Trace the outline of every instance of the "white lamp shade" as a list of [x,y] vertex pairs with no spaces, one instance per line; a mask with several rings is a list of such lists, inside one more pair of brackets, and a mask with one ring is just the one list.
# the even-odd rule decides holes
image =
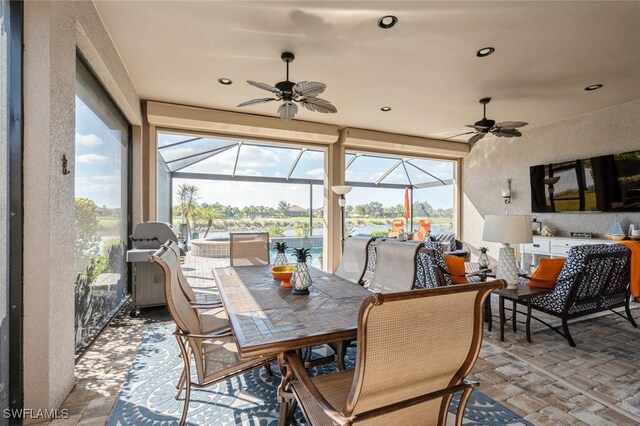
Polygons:
[[333,192],[339,195],[344,195],[349,193],[352,189],[352,187],[347,185],[335,185],[337,186],[332,186],[331,188]]
[[532,243],[532,238],[531,215],[486,215],[484,224],[482,240],[490,242],[509,243]]

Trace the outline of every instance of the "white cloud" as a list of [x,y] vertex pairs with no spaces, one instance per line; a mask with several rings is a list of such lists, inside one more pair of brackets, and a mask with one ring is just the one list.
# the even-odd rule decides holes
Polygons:
[[76,162],[83,164],[105,164],[109,162],[109,157],[92,153],[88,154],[80,155],[76,156]]
[[76,143],[81,145],[91,147],[103,145],[103,141],[97,135],[93,134],[84,135],[77,132],[76,131],[75,136]]
[[262,176],[262,172],[261,174],[259,171],[252,169],[246,169],[242,170],[238,170],[235,172],[239,175],[252,176]]
[[312,169],[306,172],[306,175],[312,178],[317,179],[324,179],[325,175],[324,169],[322,168],[315,168],[317,169]]

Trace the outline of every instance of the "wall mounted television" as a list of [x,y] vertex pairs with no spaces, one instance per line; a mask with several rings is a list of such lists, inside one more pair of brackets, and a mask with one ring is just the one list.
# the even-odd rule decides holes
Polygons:
[[560,212],[640,212],[640,151],[629,152],[535,166],[530,167],[532,213]]

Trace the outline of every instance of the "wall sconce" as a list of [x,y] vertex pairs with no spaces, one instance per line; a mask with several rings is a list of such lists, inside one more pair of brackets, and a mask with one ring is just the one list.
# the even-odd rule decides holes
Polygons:
[[511,179],[507,179],[507,189],[503,189],[501,192],[502,196],[503,199],[505,204],[510,204],[512,195],[511,190]]

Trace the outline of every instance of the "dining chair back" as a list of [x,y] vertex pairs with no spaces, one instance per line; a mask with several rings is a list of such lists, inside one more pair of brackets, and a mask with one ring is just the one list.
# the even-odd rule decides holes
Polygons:
[[456,425],[461,425],[465,407],[472,391],[479,384],[465,380],[475,363],[479,353],[483,335],[483,305],[490,292],[506,285],[503,280],[473,285],[457,285],[389,294],[375,294],[368,297],[361,306],[358,321],[356,366],[354,370],[311,378],[290,352],[284,356],[291,366],[295,377],[292,387],[296,400],[310,424],[371,425],[395,424],[404,425],[445,425],[450,403],[454,393],[462,392],[457,408]]
[[350,237],[344,240],[342,258],[337,270],[336,269],[335,275],[354,283],[361,284],[367,266],[368,256],[368,248],[373,238],[354,237]]
[[[220,333],[204,334],[200,315],[179,283],[182,275],[180,268],[177,243],[169,241],[150,257],[150,261],[160,265],[164,273],[165,294],[170,315],[178,327],[174,333],[181,352],[183,364],[183,370],[177,386],[180,390],[176,399],[180,395],[183,382],[185,386],[185,400],[180,425],[185,425],[189,406],[191,387],[205,387],[255,368],[270,363],[271,359],[262,357],[252,358],[240,358],[237,352],[237,347],[233,337],[229,332]],[[195,378],[191,373],[191,362],[193,358],[195,366]]]
[[246,233],[230,233],[230,267],[241,266],[247,266],[266,265],[270,263],[269,248],[269,234],[265,232],[250,232]]
[[391,241],[384,241],[376,246],[376,264],[374,274],[368,289],[374,292],[386,293],[404,291],[412,290],[416,280],[416,260],[418,251],[422,246],[422,244],[410,244]]

